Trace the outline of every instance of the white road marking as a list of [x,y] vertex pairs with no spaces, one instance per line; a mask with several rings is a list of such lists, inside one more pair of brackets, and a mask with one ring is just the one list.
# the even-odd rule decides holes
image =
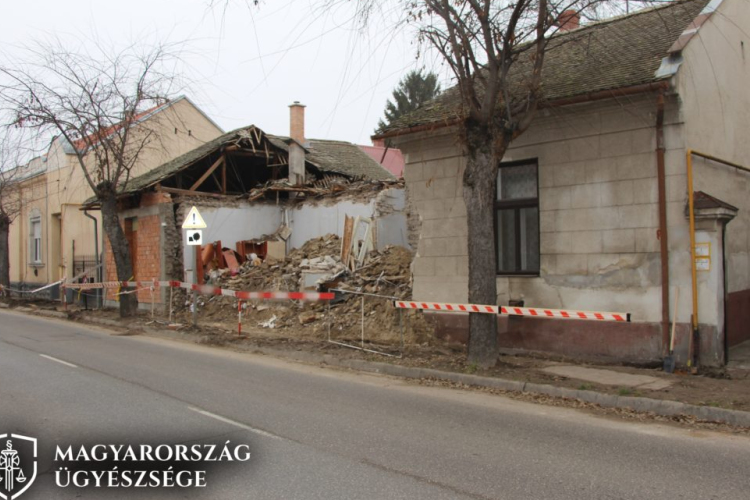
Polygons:
[[201,409],[192,407],[188,407],[188,409],[214,419],[234,426],[243,429],[269,438],[276,439],[283,439],[283,438],[274,434],[258,429],[252,427],[247,425]]
[[41,357],[54,361],[73,368],[77,368],[78,366],[74,364],[58,359],[54,357],[43,354],[39,354],[40,356]]

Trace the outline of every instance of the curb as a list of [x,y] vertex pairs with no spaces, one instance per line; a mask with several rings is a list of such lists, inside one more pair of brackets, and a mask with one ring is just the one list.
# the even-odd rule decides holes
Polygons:
[[[374,373],[410,379],[434,379],[477,387],[485,387],[520,393],[538,394],[569,399],[575,399],[609,408],[630,409],[641,412],[651,412],[658,415],[666,416],[687,415],[703,420],[728,424],[733,426],[750,428],[750,412],[695,405],[668,400],[663,400],[641,397],[611,395],[588,390],[569,389],[555,386],[443,371],[426,368],[418,368],[371,361],[352,359],[340,359],[332,355],[325,354],[321,355],[303,351],[285,351],[262,347],[255,347],[248,351],[308,363],[322,364],[369,373]],[[151,328],[146,326],[138,326],[137,330],[155,337],[194,341],[195,339],[178,332]],[[87,318],[85,322],[109,327],[130,328],[112,320]],[[64,319],[68,319],[68,315],[64,312],[36,310],[35,315]],[[17,308],[18,312],[27,312]]]

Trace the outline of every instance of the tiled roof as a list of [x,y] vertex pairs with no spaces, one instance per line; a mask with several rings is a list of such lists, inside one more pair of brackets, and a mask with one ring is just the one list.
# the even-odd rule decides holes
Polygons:
[[309,145],[307,149],[306,160],[318,166],[322,172],[340,173],[355,178],[362,178],[374,180],[392,180],[396,178],[356,145],[348,142],[338,141],[308,139]]
[[[306,152],[306,162],[324,173],[342,174],[349,177],[376,180],[389,180],[395,178],[355,145],[347,142],[310,139]],[[205,143],[190,151],[139,176],[129,180],[122,193],[133,193],[159,183],[211,154],[223,146],[235,144],[255,131],[268,141],[272,147],[287,153],[291,138],[266,134],[254,126],[250,126],[234,130]]]
[[[722,208],[737,212],[739,209],[732,205],[710,195],[702,191],[694,191],[694,210],[705,209],[711,209]],[[687,213],[687,206],[686,211]]]
[[373,146],[359,145],[360,150],[361,149],[382,166],[396,177],[398,178],[402,177],[405,164],[405,161],[403,155],[399,149],[393,148],[388,148],[380,146]]
[[[552,101],[655,82],[666,77],[657,77],[656,73],[675,41],[707,5],[709,0],[685,0],[584,26],[578,29],[553,36],[549,42],[545,57],[541,83],[544,101]],[[414,127],[454,122],[459,118],[460,98],[457,87],[453,87],[438,97],[417,110],[402,117],[384,131],[384,135],[394,134]],[[523,91],[523,83],[530,71],[532,63],[529,59],[520,59],[512,67],[510,77],[511,87]]]

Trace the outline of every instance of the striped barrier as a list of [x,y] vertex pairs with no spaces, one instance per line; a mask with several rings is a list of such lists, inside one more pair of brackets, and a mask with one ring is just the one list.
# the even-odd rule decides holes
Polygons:
[[333,300],[335,293],[301,292],[261,292],[239,291],[224,289],[208,285],[201,285],[175,281],[154,281],[136,281],[92,283],[81,283],[63,284],[63,288],[86,290],[95,289],[113,289],[129,287],[148,289],[156,289],[161,287],[170,288],[181,288],[187,290],[193,290],[203,295],[209,295],[233,297],[243,300],[293,300],[312,301]]
[[585,311],[539,308],[535,308],[466,304],[441,303],[409,301],[393,301],[395,308],[429,310],[447,312],[471,312],[493,314],[498,314],[566,319],[575,319],[622,322],[630,322],[630,313]]

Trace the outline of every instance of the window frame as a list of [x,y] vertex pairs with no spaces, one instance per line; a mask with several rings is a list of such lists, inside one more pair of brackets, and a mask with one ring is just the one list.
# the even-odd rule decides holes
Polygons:
[[[43,254],[43,246],[42,241],[43,235],[42,220],[41,216],[33,216],[29,218],[29,239],[30,243],[29,254],[29,265],[33,267],[39,267],[44,265]],[[38,223],[39,229],[39,237],[36,239],[34,232],[34,225]],[[38,259],[36,258],[37,251],[38,249]],[[36,245],[38,240],[38,246]]]
[[[494,220],[494,226],[496,273],[497,276],[517,276],[536,277],[540,276],[541,262],[541,235],[539,201],[539,163],[537,158],[505,162],[501,162],[498,168],[498,175],[502,168],[532,165],[536,167],[536,198],[523,198],[507,200],[498,200],[497,195],[498,183],[496,183],[494,210],[493,218]],[[516,235],[520,235],[520,213],[522,208],[537,208],[537,227],[539,232],[537,253],[540,259],[539,269],[535,271],[509,271],[500,269],[498,227],[498,212],[502,209],[514,209],[514,230]],[[515,246],[516,258],[519,263],[521,259],[521,238],[517,236]]]

